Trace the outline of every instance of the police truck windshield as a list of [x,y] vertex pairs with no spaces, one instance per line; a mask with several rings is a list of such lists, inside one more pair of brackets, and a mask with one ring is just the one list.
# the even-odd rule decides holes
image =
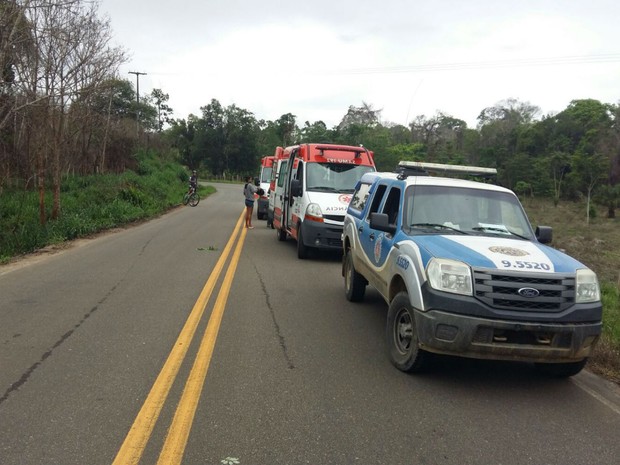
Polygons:
[[474,234],[511,236],[531,240],[534,236],[529,222],[521,206],[515,196],[503,192],[488,190],[465,189],[456,187],[438,186],[410,186],[406,193],[406,208],[403,226],[410,234],[429,233],[437,233],[444,234],[452,230]]
[[371,166],[365,166],[352,164],[338,163],[307,163],[306,167],[306,187],[308,191],[331,192],[353,192],[356,184],[364,173],[375,171]]

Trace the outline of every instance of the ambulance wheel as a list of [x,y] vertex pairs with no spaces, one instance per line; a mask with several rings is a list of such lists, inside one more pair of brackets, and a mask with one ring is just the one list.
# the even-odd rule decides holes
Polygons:
[[308,256],[309,248],[304,244],[302,234],[301,224],[298,225],[297,246],[297,254],[299,259],[306,259]]
[[279,241],[285,241],[287,238],[287,234],[285,230],[283,229],[276,229],[276,231],[277,237]]
[[427,368],[431,354],[430,354],[419,347],[419,341],[415,319],[414,312],[406,292],[400,292],[394,298],[390,304],[388,312],[386,330],[386,336],[390,359],[395,366],[400,370],[405,372],[414,373],[420,372]]
[[355,302],[359,302],[363,300],[367,283],[364,277],[355,270],[350,250],[347,250],[344,260],[344,274],[345,294],[348,301]]

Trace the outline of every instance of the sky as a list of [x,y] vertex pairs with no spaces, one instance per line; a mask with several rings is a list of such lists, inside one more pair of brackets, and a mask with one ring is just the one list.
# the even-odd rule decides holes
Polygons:
[[175,118],[187,119],[190,114],[201,116],[201,108],[216,98],[224,107],[234,105],[252,112],[257,119],[275,120],[288,113],[295,115],[298,126],[322,120],[330,128],[338,125],[350,107],[366,104],[380,111],[381,122],[406,125],[423,114],[427,119],[440,113],[461,119],[474,129],[480,112],[510,98],[539,107],[541,116],[559,113],[575,99],[595,99],[605,103],[620,104],[620,2],[614,0],[345,0],[99,0],[99,15],[109,18],[113,36],[111,45],[123,47],[129,59],[118,72],[137,85],[136,72],[147,73],[138,77],[141,96],[157,88],[168,94]]

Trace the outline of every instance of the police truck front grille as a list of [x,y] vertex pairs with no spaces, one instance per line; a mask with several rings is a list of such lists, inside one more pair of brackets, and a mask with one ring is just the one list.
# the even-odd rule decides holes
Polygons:
[[474,296],[491,307],[511,310],[534,311],[544,311],[559,312],[573,305],[575,300],[575,277],[561,274],[528,274],[487,270],[474,270]]

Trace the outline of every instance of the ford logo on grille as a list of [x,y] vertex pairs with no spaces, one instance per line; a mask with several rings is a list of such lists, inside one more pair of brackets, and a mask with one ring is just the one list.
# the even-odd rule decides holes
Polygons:
[[529,298],[533,298],[537,297],[541,294],[540,293],[537,289],[531,288],[522,288],[518,290],[518,294],[523,297]]

